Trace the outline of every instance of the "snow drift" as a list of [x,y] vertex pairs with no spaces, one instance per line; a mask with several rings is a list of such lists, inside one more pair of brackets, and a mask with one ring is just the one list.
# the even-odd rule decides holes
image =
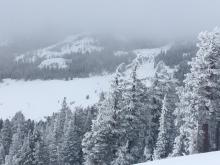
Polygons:
[[220,163],[220,151],[217,152],[214,152],[199,154],[192,155],[179,157],[163,159],[164,160],[158,160],[150,162],[142,163],[136,165],[219,165]]

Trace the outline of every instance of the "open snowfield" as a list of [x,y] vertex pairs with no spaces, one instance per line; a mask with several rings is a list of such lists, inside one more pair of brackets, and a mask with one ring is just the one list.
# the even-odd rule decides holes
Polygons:
[[[30,81],[26,81],[20,80],[18,81],[7,79],[2,83],[0,83],[0,117],[4,118],[8,117],[12,117],[17,111],[22,111],[26,117],[37,120],[41,119],[45,116],[50,115],[54,112],[56,112],[60,109],[60,105],[64,97],[67,97],[67,101],[71,104],[71,107],[77,106],[81,106],[85,107],[93,104],[97,102],[101,91],[107,91],[110,86],[111,75],[107,76],[98,76],[87,78],[74,79],[70,81],[58,80],[44,81],[40,80]],[[87,95],[89,95],[89,99],[85,99]]]
[[177,157],[173,158],[169,158],[162,160],[158,160],[150,162],[137,164],[138,165],[219,165],[220,163],[220,151],[216,152],[213,152],[201,154],[197,154],[188,156]]

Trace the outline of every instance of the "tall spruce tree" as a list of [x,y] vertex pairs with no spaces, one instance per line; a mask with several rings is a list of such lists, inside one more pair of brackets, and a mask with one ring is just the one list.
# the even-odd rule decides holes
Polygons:
[[162,112],[160,118],[160,124],[158,137],[155,150],[154,151],[154,159],[159,159],[168,157],[169,154],[171,154],[173,147],[175,135],[174,115],[175,103],[174,101],[176,100],[175,98],[168,96],[171,95],[170,93],[165,95],[163,102]]
[[164,89],[165,95],[162,104],[162,108],[160,116],[159,129],[159,131],[156,145],[154,151],[154,159],[159,159],[163,158],[168,157],[168,155],[172,153],[174,141],[175,137],[177,133],[174,120],[175,116],[174,112],[176,107],[176,104],[178,101],[177,91],[176,91],[178,84],[178,80],[176,80],[173,76],[175,72],[173,70],[172,72],[168,74],[165,83]]
[[164,97],[168,92],[170,84],[171,86],[172,80],[172,72],[169,72],[169,68],[163,63],[165,62],[160,61],[157,65],[155,74],[152,80],[152,84],[149,89],[148,92],[148,98],[149,96],[148,103],[148,107],[150,111],[151,120],[150,121],[149,136],[149,140],[145,147],[145,160],[151,160],[153,159],[154,151],[155,147],[156,149],[156,145],[158,137],[160,124],[160,119],[163,102]]
[[82,164],[82,149],[81,145],[82,137],[82,133],[76,122],[76,118],[77,118],[76,114],[74,113],[71,121],[67,131],[65,134],[64,141],[62,145],[62,150],[61,154],[62,158],[62,162],[66,165],[71,165],[73,164],[78,165]]
[[4,147],[2,143],[0,143],[0,164],[4,164],[5,162],[5,151]]
[[123,105],[123,99],[122,95],[124,88],[123,73],[123,69],[124,65],[123,64],[118,67],[113,83],[112,81],[112,91],[107,99],[106,99],[99,104],[98,109],[99,109],[97,118],[93,121],[91,131],[86,134],[83,140],[83,150],[85,158],[85,164],[91,165],[95,164],[100,165],[110,164],[115,158],[120,137],[120,133],[123,133],[120,129],[119,122],[120,122],[118,117],[121,109]]
[[141,79],[138,78],[137,74],[137,70],[139,66],[139,60],[138,60],[133,63],[133,67],[131,75],[129,80],[127,83],[127,88],[125,94],[125,105],[122,110],[119,116],[120,116],[121,125],[125,133],[123,134],[122,139],[122,143],[123,142],[121,146],[122,147],[127,145],[127,151],[124,155],[126,160],[129,156],[130,158],[130,164],[137,163],[143,161],[144,153],[144,149],[145,145],[149,142],[149,126],[151,119],[151,115],[148,106],[148,94],[146,86]]
[[7,119],[6,119],[3,124],[3,127],[1,131],[0,138],[0,142],[3,146],[4,147],[5,155],[8,155],[10,146],[12,141],[12,135],[11,124],[9,120]]
[[17,132],[13,134],[12,141],[10,148],[9,153],[7,156],[6,163],[8,165],[15,165],[19,164],[21,152],[22,145],[24,140],[24,135],[22,130],[19,124],[16,131]]
[[33,164],[36,165],[42,165],[49,164],[49,150],[47,144],[45,142],[44,137],[40,131],[39,132],[38,127],[35,127],[34,133],[33,133],[35,140],[35,144],[33,153],[34,159],[34,160]]
[[34,154],[31,144],[31,133],[29,132],[28,136],[25,138],[21,149],[20,152],[21,152],[19,156],[19,164],[26,165],[32,165],[34,162],[34,157],[33,152]]
[[[182,105],[181,114],[184,122],[181,123],[179,136],[177,136],[176,141],[174,147],[174,155],[181,154],[179,155],[187,154],[191,154],[199,152],[203,152],[216,149],[216,140],[215,131],[216,121],[219,115],[220,103],[220,88],[219,84],[220,78],[220,34],[218,29],[216,29],[212,32],[202,32],[199,36],[199,41],[198,45],[199,49],[196,56],[190,64],[191,68],[190,73],[186,74],[186,78],[184,81],[184,90],[185,92],[182,97],[181,104]],[[203,126],[207,126],[210,132],[205,132]],[[210,136],[211,139],[205,140],[206,136]]]

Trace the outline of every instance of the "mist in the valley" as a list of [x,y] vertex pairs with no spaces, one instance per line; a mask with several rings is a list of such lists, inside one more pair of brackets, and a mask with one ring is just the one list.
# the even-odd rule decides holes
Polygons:
[[80,32],[88,32],[131,37],[141,37],[163,39],[172,39],[190,37],[194,37],[199,32],[203,30],[211,30],[216,26],[220,25],[220,0],[18,0],[0,0],[0,37],[3,38],[28,37],[61,37]]

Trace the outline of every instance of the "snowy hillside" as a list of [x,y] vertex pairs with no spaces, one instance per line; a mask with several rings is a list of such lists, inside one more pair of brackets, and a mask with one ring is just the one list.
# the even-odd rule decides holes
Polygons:
[[50,58],[52,59],[47,59],[41,62],[41,63],[38,67],[42,69],[43,68],[57,69],[55,68],[59,69],[66,69],[68,67],[67,64],[67,63],[71,61],[63,58]]
[[185,156],[173,158],[169,158],[162,160],[158,160],[151,162],[136,164],[139,165],[219,165],[220,161],[220,151],[216,152],[213,152],[201,154],[197,154],[188,156]]
[[[20,110],[28,117],[35,119],[39,119],[44,116],[49,115],[59,110],[61,101],[63,97],[67,97],[68,101],[72,107],[77,106],[85,106],[92,105],[98,101],[100,92],[103,91],[108,91],[110,87],[110,82],[112,78],[112,75],[105,75],[103,76],[97,76],[86,78],[76,78],[70,81],[59,80],[41,81],[43,80],[26,81],[20,80],[18,81],[7,79],[2,83],[0,83],[0,117],[4,118],[13,116],[16,112]],[[165,51],[168,47],[161,47],[163,48],[152,49],[134,50],[138,54],[137,58],[144,57],[142,60],[141,65],[137,72],[139,77],[146,79],[146,84],[150,85],[149,79],[153,77],[155,72],[154,63],[154,59],[161,51]],[[64,69],[66,68],[66,61],[62,58],[52,58],[48,59],[41,63],[39,67],[60,67]],[[131,72],[131,69],[129,65],[127,67],[126,73],[128,76]],[[87,100],[87,94],[89,97]]]
[[[16,57],[15,60],[18,63],[33,63],[37,61],[35,60],[46,60],[56,58],[60,58],[66,56],[64,55],[77,54],[87,54],[94,52],[98,52],[102,51],[103,48],[101,47],[99,42],[95,39],[94,38],[82,35],[76,35],[67,38],[64,40],[48,47],[32,51],[22,54]],[[42,65],[38,66],[41,67],[41,66]]]
[[164,52],[165,52],[171,48],[171,44],[169,44],[160,48],[146,49],[140,49],[134,50],[134,53],[138,55],[136,56],[143,57],[147,58],[152,59],[157,55],[163,51]]
[[[138,68],[137,73],[139,77],[139,78],[146,79],[146,84],[149,85],[150,85],[149,83],[150,77],[151,79],[154,75],[156,70],[154,62],[154,58],[160,53],[163,51],[164,52],[166,52],[169,48],[170,50],[171,45],[170,44],[160,48],[146,49],[142,49],[134,50],[133,52],[137,55],[136,59],[140,59],[139,60],[141,63],[140,67]],[[132,69],[128,64],[127,69],[127,74],[130,74]]]
[[120,50],[113,53],[115,54],[113,55],[118,56],[124,56],[128,55],[128,52]]

